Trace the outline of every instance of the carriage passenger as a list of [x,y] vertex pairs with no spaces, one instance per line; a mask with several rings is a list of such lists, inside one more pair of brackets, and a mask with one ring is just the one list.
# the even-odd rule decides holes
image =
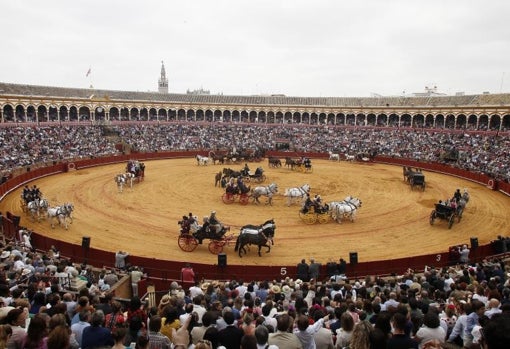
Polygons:
[[190,227],[191,223],[187,216],[182,216],[182,220],[177,223],[181,226],[181,234],[189,234],[190,230]]
[[254,175],[256,176],[254,177],[258,177],[262,176],[263,172],[263,171],[262,167],[258,167],[255,171]]
[[236,194],[237,190],[236,184],[235,183],[234,178],[231,178],[226,186],[226,193],[229,194],[233,195]]
[[312,201],[309,194],[307,192],[305,203],[303,204],[302,211],[303,213],[307,213],[310,209],[310,207],[314,206],[314,201]]
[[320,195],[315,195],[314,199],[313,200],[313,205],[315,209],[315,212],[322,212],[324,207],[322,203],[322,200]]
[[211,213],[208,219],[210,233],[216,234],[220,233],[222,229],[222,225],[216,216],[216,212],[215,211],[211,211]]
[[241,194],[245,194],[245,193],[249,192],[250,188],[246,186],[246,184],[244,182],[242,177],[240,175],[237,179],[237,187],[240,191]]

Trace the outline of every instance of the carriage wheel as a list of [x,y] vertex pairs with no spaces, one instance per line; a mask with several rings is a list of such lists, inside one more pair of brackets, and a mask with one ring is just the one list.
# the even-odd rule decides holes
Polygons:
[[453,214],[451,215],[450,215],[448,224],[448,228],[451,229],[452,225],[453,226],[455,215]]
[[434,223],[434,221],[436,217],[436,211],[434,210],[433,209],[430,215],[429,222],[430,220],[430,225],[433,225]]
[[247,205],[249,202],[249,196],[246,194],[241,194],[239,198],[239,203],[242,205]]
[[198,240],[196,239],[191,235],[187,234],[182,234],[178,239],[178,244],[181,249],[182,250],[186,252],[191,252],[195,250],[198,245]]
[[211,240],[208,246],[209,251],[213,254],[217,254],[216,255],[222,252],[223,251],[223,247],[225,243],[224,241],[212,240]]
[[222,196],[222,201],[226,204],[230,204],[234,203],[235,199],[235,195],[231,194],[224,193]]
[[306,213],[302,213],[300,210],[299,215],[301,219],[301,220],[307,224],[313,224],[316,222],[317,218],[315,213],[309,213],[311,212]]
[[317,219],[320,224],[324,224],[329,222],[330,218],[329,214],[325,213],[321,214],[320,213],[317,217]]

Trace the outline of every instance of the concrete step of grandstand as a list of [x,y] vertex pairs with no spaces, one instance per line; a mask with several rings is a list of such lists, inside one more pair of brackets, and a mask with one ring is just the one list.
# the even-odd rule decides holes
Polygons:
[[87,281],[84,280],[79,277],[76,277],[72,279],[71,280],[70,290],[73,291],[78,292],[83,289],[87,287]]

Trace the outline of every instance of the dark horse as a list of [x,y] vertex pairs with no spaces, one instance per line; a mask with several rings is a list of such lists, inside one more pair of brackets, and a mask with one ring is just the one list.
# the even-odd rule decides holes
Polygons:
[[271,246],[269,245],[273,244],[273,239],[275,232],[276,226],[273,219],[272,219],[265,222],[261,225],[246,225],[241,228],[240,233],[236,241],[235,251],[238,251],[239,256],[242,257],[241,252],[242,250],[246,254],[247,252],[244,246],[254,244],[258,246],[258,255],[261,256],[261,250],[262,246],[268,247],[266,253],[270,252]]
[[221,185],[222,172],[221,171],[216,174],[215,175],[215,188],[216,186],[220,187]]

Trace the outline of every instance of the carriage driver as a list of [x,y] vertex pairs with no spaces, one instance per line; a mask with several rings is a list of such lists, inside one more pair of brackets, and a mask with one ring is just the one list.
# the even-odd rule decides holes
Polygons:
[[245,167],[241,170],[241,174],[246,177],[250,175],[250,170],[246,162],[244,166]]
[[454,194],[453,197],[457,203],[459,202],[462,197],[462,195],[460,191],[460,189],[457,189]]

